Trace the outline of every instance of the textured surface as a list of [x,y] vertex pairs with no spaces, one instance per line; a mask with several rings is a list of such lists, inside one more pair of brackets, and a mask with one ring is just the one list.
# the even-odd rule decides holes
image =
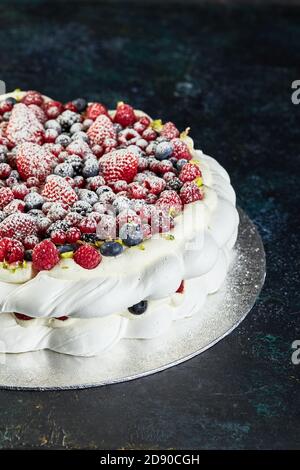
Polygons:
[[291,342],[300,338],[299,257],[299,107],[291,103],[291,81],[299,79],[300,7],[220,6],[190,7],[168,5],[157,10],[152,4],[144,8],[138,5],[127,8],[126,3],[107,5],[67,2],[59,8],[36,1],[26,4],[20,1],[18,7],[0,2],[1,79],[7,82],[7,88],[36,88],[65,100],[84,93],[90,99],[103,99],[109,104],[121,98],[154,115],[176,120],[180,126],[191,125],[197,146],[218,159],[230,173],[241,205],[257,224],[264,241],[267,257],[267,281],[257,304],[240,328],[212,349],[187,363],[159,374],[129,383],[88,390],[67,392],[0,392],[0,448],[42,447],[65,448],[300,448],[300,398],[299,393],[300,367],[291,363]]

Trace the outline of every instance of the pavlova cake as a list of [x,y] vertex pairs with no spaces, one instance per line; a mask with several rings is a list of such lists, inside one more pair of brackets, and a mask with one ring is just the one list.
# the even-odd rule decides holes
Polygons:
[[0,352],[17,353],[46,349],[68,354],[86,356],[102,353],[122,339],[150,339],[164,334],[174,321],[203,312],[207,295],[216,292],[224,282],[237,236],[239,219],[235,204],[235,194],[226,171],[212,158],[195,149],[187,130],[180,132],[172,122],[162,123],[122,102],[112,112],[99,102],[89,103],[81,98],[65,104],[46,97],[35,91],[17,92],[0,96]]

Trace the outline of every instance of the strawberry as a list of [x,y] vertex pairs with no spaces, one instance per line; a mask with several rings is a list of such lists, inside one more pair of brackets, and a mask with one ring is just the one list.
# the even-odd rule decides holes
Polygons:
[[42,144],[44,130],[43,126],[36,116],[34,112],[28,107],[24,103],[19,103],[14,106],[6,131],[6,134],[9,140],[16,144],[23,142],[33,142],[38,144]]
[[42,192],[42,196],[48,201],[53,202],[60,202],[71,205],[78,200],[77,196],[75,192],[68,182],[62,177],[55,175],[50,175],[47,180]]
[[197,164],[186,163],[183,167],[179,175],[179,178],[183,183],[190,182],[201,176],[201,172]]
[[1,188],[0,189],[0,209],[2,209],[14,199],[14,197],[13,193],[11,189],[7,187],[3,187]]
[[180,134],[179,131],[174,124],[175,123],[169,122],[168,122],[164,124],[162,130],[160,131],[160,135],[167,138],[171,140],[171,139],[179,137]]
[[125,127],[131,126],[135,123],[137,119],[135,115],[134,110],[131,106],[122,102],[120,102],[117,106],[116,112],[114,118],[114,122],[119,124]]
[[182,201],[183,204],[188,204],[195,201],[203,199],[203,193],[196,183],[192,182],[185,182],[180,191],[180,197]]
[[37,271],[45,270],[49,270],[53,268],[59,261],[59,253],[56,247],[53,242],[48,239],[45,239],[33,248],[32,257],[33,266]]
[[108,115],[108,111],[106,107],[103,104],[99,103],[95,102],[97,103],[92,103],[88,105],[86,112],[86,118],[89,119],[95,120],[98,116],[103,115]]
[[31,110],[32,110],[35,115],[39,121],[43,124],[47,121],[47,117],[45,113],[42,108],[34,104],[31,104],[27,107]]
[[24,248],[21,242],[17,240],[5,237],[0,240],[0,261],[6,261],[9,263],[13,263],[21,261],[23,261],[24,257]]
[[173,151],[173,152],[172,156],[178,159],[184,159],[189,160],[193,157],[192,156],[188,147],[186,143],[180,139],[179,138],[175,138],[171,140]]
[[184,280],[182,280],[180,285],[176,291],[176,293],[183,293],[184,291]]
[[21,100],[21,103],[23,103],[28,106],[33,104],[37,106],[42,106],[44,101],[43,97],[40,92],[35,91],[31,90],[27,92],[26,93]]
[[104,177],[106,182],[109,183],[114,182],[120,180],[124,180],[128,183],[132,182],[137,173],[138,165],[138,158],[135,152],[125,149],[118,149],[106,154],[100,159],[99,163],[99,167],[103,177]]
[[49,101],[44,104],[44,110],[46,114],[49,119],[54,119],[58,117],[63,111],[64,109],[63,104],[57,101]]
[[16,162],[17,168],[20,175],[22,179],[26,180],[31,177],[37,178],[39,182],[43,182],[49,174],[50,174],[55,163],[55,159],[52,153],[44,146],[42,147],[35,143],[28,142],[24,142],[17,147]]
[[37,231],[36,221],[31,215],[24,213],[15,213],[10,215],[3,220],[0,224],[0,237],[6,237],[15,238],[22,241],[26,236],[31,235],[35,235]]
[[110,118],[106,115],[102,114],[103,115],[98,116],[92,125],[88,128],[87,134],[89,138],[92,145],[103,145],[105,140],[108,138],[112,139],[116,139],[116,132],[112,122]]
[[97,267],[100,263],[102,258],[99,252],[92,246],[87,244],[82,246],[74,252],[74,260],[77,264],[86,269],[93,269]]
[[182,209],[182,203],[180,198],[176,191],[172,190],[166,190],[161,193],[161,194],[155,205],[157,208],[167,211],[165,212],[170,212],[174,215],[179,213]]

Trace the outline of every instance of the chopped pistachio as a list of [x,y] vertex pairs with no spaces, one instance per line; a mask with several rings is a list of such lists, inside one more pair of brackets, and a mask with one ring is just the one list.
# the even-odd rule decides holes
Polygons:
[[60,257],[61,255],[61,258],[66,259],[73,258],[74,252],[72,251],[67,251],[69,252],[61,253]]
[[180,133],[180,138],[183,139],[188,136],[190,129],[190,127],[188,127],[185,129],[186,130]]
[[201,176],[197,177],[194,181],[198,187],[199,187],[203,186],[203,181],[201,177],[199,177]]
[[162,130],[163,126],[162,121],[161,119],[156,119],[158,120],[153,120],[151,124],[150,124],[153,130],[157,131],[155,132],[160,132]]

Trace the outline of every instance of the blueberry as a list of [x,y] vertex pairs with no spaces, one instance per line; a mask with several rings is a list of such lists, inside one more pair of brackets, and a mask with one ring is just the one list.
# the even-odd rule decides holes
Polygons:
[[103,256],[116,256],[123,252],[123,247],[120,243],[112,241],[107,241],[102,244],[100,248],[100,251]]
[[92,206],[88,203],[85,201],[78,201],[74,203],[71,210],[72,212],[76,212],[82,215],[86,215],[88,213],[92,212]]
[[6,215],[1,209],[0,212],[0,222],[1,222],[7,217],[7,213]]
[[159,160],[163,160],[168,158],[172,156],[173,150],[172,144],[168,142],[160,142],[155,148],[155,157]]
[[87,105],[87,100],[83,98],[78,98],[72,101],[72,102],[75,106],[78,111],[78,112],[82,112],[86,109]]
[[85,132],[81,131],[74,132],[71,138],[72,141],[79,140],[83,140],[85,142],[89,143],[89,138],[87,134]]
[[32,261],[32,251],[34,250],[25,250],[24,257],[25,260],[28,261]]
[[104,185],[100,187],[96,190],[96,194],[99,196],[100,196],[105,193],[110,192],[112,192],[112,189],[108,186]]
[[66,176],[73,177],[74,175],[74,171],[73,166],[69,163],[65,162],[57,165],[54,169],[54,174],[55,174],[62,177],[68,177]]
[[66,231],[70,228],[70,224],[67,222],[63,220],[58,220],[60,221],[53,222],[49,227],[46,233],[47,233],[47,236],[51,236],[52,231],[63,230],[61,231]]
[[172,166],[176,167],[178,161],[177,158],[173,157],[172,157],[168,160],[174,165]]
[[88,130],[91,125],[92,125],[94,121],[90,119],[85,119],[82,124],[83,126],[83,130]]
[[60,254],[72,251],[75,251],[78,246],[79,245],[73,244],[67,244],[63,245],[57,246],[57,248]]
[[61,133],[62,129],[58,121],[53,119],[49,120],[45,123],[45,129],[52,129],[56,130],[59,134]]
[[69,129],[74,123],[79,122],[80,122],[81,117],[80,114],[74,112],[70,110],[65,110],[57,119],[57,120],[62,127],[62,128],[67,129]]
[[85,235],[84,233],[82,237],[83,241],[84,241],[88,243],[94,243],[100,240],[98,236],[94,233],[86,233]]
[[118,123],[114,123],[113,126],[117,134],[123,130],[123,127]]
[[168,189],[178,191],[180,190],[183,184],[179,178],[175,177],[174,176],[166,185],[166,189]]
[[42,210],[40,209],[30,209],[28,213],[32,216],[36,218],[36,219],[43,218],[44,216],[44,214]]
[[10,174],[10,177],[13,177],[17,179],[20,179],[20,176],[18,171],[16,170],[12,170]]
[[84,126],[80,123],[76,123],[72,125],[70,129],[70,133],[73,134],[78,133],[76,132],[81,132],[83,127]]
[[120,228],[119,235],[125,245],[130,246],[134,246],[140,244],[143,240],[143,234],[140,225],[135,223],[126,223]]
[[176,167],[180,172],[181,170],[186,163],[187,163],[189,162],[185,159],[179,159],[177,162]]
[[132,203],[130,199],[125,196],[118,196],[113,202],[112,204],[116,212],[119,213],[123,211],[124,210],[129,209],[132,205]]
[[10,97],[6,99],[6,102],[11,103],[13,105],[14,105],[18,102],[17,101],[15,98],[11,97]]
[[71,140],[71,139],[68,135],[63,133],[58,136],[55,141],[56,144],[60,144],[64,147],[66,147],[70,144]]
[[66,158],[65,163],[66,163],[70,164],[73,168],[73,171],[75,175],[77,175],[81,173],[82,169],[82,158],[74,154],[72,154]]
[[39,193],[35,192],[29,192],[24,198],[25,206],[25,210],[28,211],[32,209],[40,209],[45,201],[44,200],[44,199]]
[[78,192],[79,200],[84,201],[88,203],[93,206],[94,204],[98,202],[98,197],[96,193],[87,189],[80,189]]
[[148,304],[147,300],[144,300],[136,304],[129,308],[128,307],[129,312],[135,315],[139,315],[144,313],[147,309]]
[[99,164],[97,160],[95,159],[89,158],[91,159],[86,160],[83,167],[82,172],[83,177],[85,178],[89,178],[95,176],[97,176],[99,173]]

